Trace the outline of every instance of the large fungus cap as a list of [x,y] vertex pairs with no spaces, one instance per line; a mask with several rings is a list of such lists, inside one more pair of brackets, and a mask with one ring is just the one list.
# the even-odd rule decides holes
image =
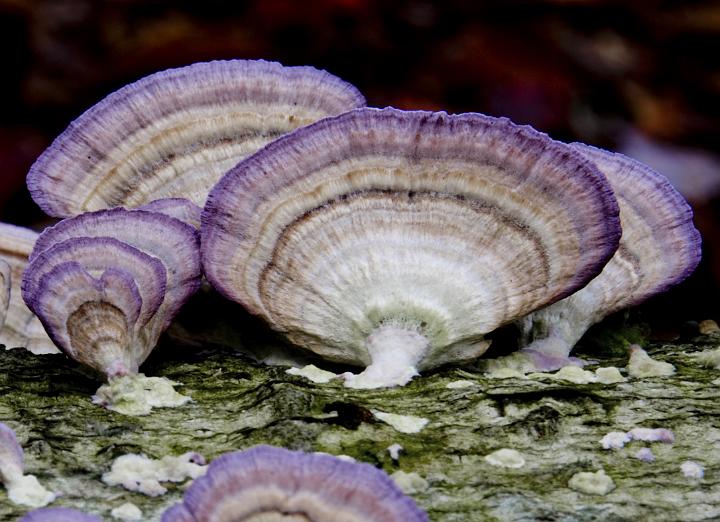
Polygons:
[[135,373],[154,347],[159,337],[182,305],[198,288],[201,275],[198,231],[187,224],[163,214],[141,210],[112,209],[90,213],[66,220],[44,231],[38,239],[23,280],[23,297],[28,305],[38,316],[56,344],[70,357],[110,377]]
[[429,518],[395,484],[384,472],[367,464],[348,462],[329,455],[310,454],[268,446],[258,446],[249,450],[223,455],[211,463],[205,476],[196,479],[185,494],[184,501],[163,513],[162,522],[363,522],[426,522]]
[[22,298],[20,289],[23,272],[27,265],[28,259],[38,236],[36,232],[26,228],[0,222],[0,342],[8,348],[23,347],[37,354],[54,353],[58,351],[41,326],[37,318],[28,308]]
[[281,135],[325,117],[339,114],[365,104],[364,99],[353,86],[326,72],[310,67],[285,67],[275,62],[232,60],[201,63],[152,74],[113,93],[87,111],[72,123],[37,160],[29,172],[27,183],[33,198],[47,214],[59,217],[70,217],[83,212],[118,206],[133,208],[160,198],[182,197],[202,206],[210,189],[224,173],[238,162]]
[[594,163],[606,177],[613,188],[619,204],[622,233],[619,248],[600,274],[585,287],[569,297],[531,315],[523,320],[527,340],[534,340],[526,349],[552,357],[538,358],[546,363],[535,367],[547,370],[553,356],[558,358],[558,366],[589,327],[611,313],[640,303],[649,297],[665,291],[688,277],[695,269],[701,257],[701,238],[693,223],[692,209],[665,177],[644,164],[626,156],[578,143],[571,146]]
[[299,130],[275,142],[231,170],[212,191],[202,217],[203,262],[207,277],[218,290],[263,317],[292,341],[332,360],[373,367],[365,383],[355,386],[375,386],[407,382],[416,369],[476,357],[487,348],[483,335],[538,308],[573,293],[596,275],[616,249],[620,233],[616,200],[601,173],[568,146],[553,141],[530,128],[478,114],[451,116],[444,113],[408,112],[391,109],[359,109]]

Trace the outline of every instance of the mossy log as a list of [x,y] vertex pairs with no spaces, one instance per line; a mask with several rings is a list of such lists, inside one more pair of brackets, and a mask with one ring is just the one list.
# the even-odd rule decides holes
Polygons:
[[[47,488],[64,493],[54,504],[82,509],[110,519],[110,509],[129,501],[141,508],[144,520],[157,520],[164,509],[182,497],[183,485],[168,484],[168,494],[153,498],[103,484],[100,478],[118,455],[138,452],[154,458],[196,450],[210,460],[223,453],[263,443],[298,449],[348,455],[393,473],[400,470],[423,477],[411,493],[434,521],[535,520],[720,520],[720,370],[703,368],[692,354],[720,345],[720,335],[700,337],[686,344],[672,343],[646,345],[652,357],[675,364],[678,372],[672,377],[639,379],[617,384],[575,384],[544,379],[487,379],[479,370],[448,368],[415,379],[407,387],[372,391],[345,389],[339,381],[316,385],[303,377],[287,375],[284,368],[255,364],[233,350],[162,347],[143,368],[147,375],[161,375],[182,383],[181,392],[192,396],[192,402],[174,409],[158,409],[143,417],[128,417],[91,404],[90,397],[100,383],[62,355],[35,356],[21,349],[0,352],[0,419],[15,429],[26,454],[26,472],[35,474]],[[636,427],[667,428],[675,432],[674,444],[632,442],[618,450],[604,450],[598,441],[608,432],[629,430]],[[578,472],[602,470],[611,478],[616,487],[605,496],[580,492],[567,487],[571,477]],[[419,433],[402,433],[376,418],[371,410],[423,417],[430,421]],[[516,449],[526,461],[519,469],[491,465],[483,457],[500,448]],[[11,503],[0,486],[0,520],[14,520],[26,510]],[[704,479],[685,478],[679,466],[689,459],[705,467]],[[657,459],[649,464],[634,457],[639,448],[649,446]],[[597,358],[601,365],[625,366],[625,355]],[[396,443],[403,447],[396,461],[387,448]],[[462,380],[466,383],[448,389],[448,383]]]

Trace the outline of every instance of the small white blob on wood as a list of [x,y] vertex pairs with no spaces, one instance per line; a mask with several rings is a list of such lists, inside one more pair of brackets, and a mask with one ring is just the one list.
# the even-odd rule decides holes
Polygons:
[[702,479],[704,476],[704,467],[696,462],[692,461],[686,461],[681,464],[681,470],[684,476],[688,478],[698,479]]
[[429,419],[410,415],[402,415],[384,412],[376,410],[371,410],[375,418],[391,426],[399,432],[410,434],[419,432],[429,423]]
[[133,503],[127,502],[111,510],[111,516],[116,519],[126,522],[132,522],[142,520],[142,513],[140,509]]
[[598,495],[606,495],[614,489],[615,485],[612,479],[607,475],[602,468],[596,472],[580,472],[573,475],[568,482],[568,487],[574,490],[582,493]]
[[422,492],[428,489],[429,485],[428,481],[421,476],[416,472],[409,472],[409,473],[399,470],[390,475],[390,476],[404,493],[409,494],[414,494]]
[[672,376],[675,372],[675,368],[672,364],[652,359],[645,350],[638,345],[631,345],[630,350],[630,356],[627,368],[630,376],[638,378]]
[[483,459],[491,465],[509,468],[522,468],[525,464],[525,459],[517,450],[506,448],[502,448],[485,456]]
[[285,371],[288,375],[302,376],[315,383],[324,384],[329,382],[338,376],[334,373],[329,371],[323,370],[312,364],[310,364],[300,368],[294,367]]

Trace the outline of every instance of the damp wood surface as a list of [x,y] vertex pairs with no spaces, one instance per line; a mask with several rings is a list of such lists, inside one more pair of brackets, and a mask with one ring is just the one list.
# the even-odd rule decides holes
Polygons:
[[[35,355],[18,349],[0,352],[0,419],[14,429],[25,451],[26,473],[36,474],[46,488],[64,493],[52,506],[68,506],[91,512],[110,520],[110,510],[130,501],[143,511],[143,520],[158,520],[162,511],[182,498],[183,485],[168,483],[166,495],[153,498],[103,484],[100,478],[118,455],[140,452],[154,459],[196,450],[210,460],[224,453],[262,443],[347,456],[378,466],[388,472],[418,473],[428,484],[419,481],[411,494],[434,521],[714,520],[720,519],[720,371],[702,367],[692,354],[720,346],[720,335],[714,334],[683,343],[657,343],[644,346],[653,358],[676,365],[675,376],[632,380],[615,384],[577,384],[548,380],[486,378],[475,368],[445,368],[417,378],[405,387],[380,390],[351,390],[336,381],[320,385],[285,373],[286,368],[258,365],[230,349],[163,346],[142,369],[146,374],[164,376],[184,384],[177,390],[192,397],[192,403],[173,409],[157,409],[145,417],[130,417],[94,406],[89,400],[99,383],[76,364],[59,355]],[[620,450],[604,450],[599,442],[605,434],[639,427],[672,429],[676,437],[673,444],[632,441]],[[575,473],[602,470],[614,481],[615,489],[603,496],[578,492],[567,486]],[[373,411],[415,416],[430,420],[418,433],[404,433],[377,419]],[[493,466],[483,457],[503,447],[519,451],[526,463],[520,468]],[[12,521],[27,510],[8,501],[5,489],[0,487],[0,520]],[[685,478],[679,466],[689,459],[704,466],[703,479]],[[600,366],[626,366],[625,354],[596,358]],[[633,457],[641,447],[650,447],[656,459],[650,464]],[[402,445],[397,461],[392,459],[388,447]]]

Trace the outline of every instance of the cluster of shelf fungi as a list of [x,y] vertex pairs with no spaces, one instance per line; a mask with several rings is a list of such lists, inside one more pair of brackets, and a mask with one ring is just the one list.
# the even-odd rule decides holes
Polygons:
[[[340,375],[347,387],[370,388],[404,385],[426,369],[478,359],[489,347],[488,334],[514,322],[522,333],[519,350],[498,362],[521,371],[548,371],[579,362],[569,354],[586,329],[610,313],[638,303],[684,280],[699,263],[700,243],[689,206],[663,176],[633,159],[581,144],[562,144],[531,128],[490,116],[370,108],[354,86],[312,67],[285,67],[272,62],[235,60],[202,63],[150,75],[108,96],[74,121],[34,163],[27,180],[32,197],[49,216],[63,219],[39,234],[11,225],[0,226],[0,342],[41,354],[58,349],[111,382],[138,377],[140,367],[185,302],[207,282],[223,296],[241,304],[295,346],[333,362],[365,368],[360,372]],[[329,457],[262,447],[218,458],[188,492],[183,503],[165,512],[164,521],[251,520],[334,520],[339,509],[350,520],[427,520],[426,516],[378,469]],[[9,441],[0,454],[11,454],[22,470],[22,452]],[[24,521],[44,520],[43,511],[58,517],[57,507],[28,514]],[[98,520],[76,512],[66,520]],[[11,472],[1,467],[0,475],[8,483]]]

